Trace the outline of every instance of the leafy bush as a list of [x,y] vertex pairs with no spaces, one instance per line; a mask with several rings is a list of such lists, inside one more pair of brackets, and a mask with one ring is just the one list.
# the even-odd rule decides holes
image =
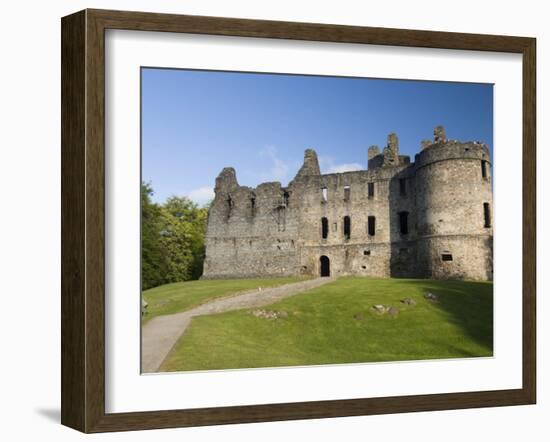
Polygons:
[[199,206],[186,197],[180,197],[172,196],[163,204],[154,203],[151,198],[154,192],[150,184],[142,182],[141,191],[141,216],[142,290],[168,283],[197,279],[202,275],[205,248],[204,241],[208,208]]

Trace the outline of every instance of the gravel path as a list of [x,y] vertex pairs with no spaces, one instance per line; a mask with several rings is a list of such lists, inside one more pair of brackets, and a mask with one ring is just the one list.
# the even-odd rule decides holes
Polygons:
[[142,327],[141,345],[142,367],[142,372],[147,373],[156,372],[170,351],[189,325],[193,316],[207,315],[242,309],[259,307],[271,304],[283,299],[325,284],[334,280],[327,277],[287,284],[277,287],[253,290],[237,295],[216,299],[187,311],[176,314],[159,316],[154,318]]

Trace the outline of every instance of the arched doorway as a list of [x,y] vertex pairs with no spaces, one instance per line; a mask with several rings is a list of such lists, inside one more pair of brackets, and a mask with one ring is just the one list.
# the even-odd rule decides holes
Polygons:
[[330,261],[328,257],[324,255],[320,257],[320,276],[323,277],[330,277]]

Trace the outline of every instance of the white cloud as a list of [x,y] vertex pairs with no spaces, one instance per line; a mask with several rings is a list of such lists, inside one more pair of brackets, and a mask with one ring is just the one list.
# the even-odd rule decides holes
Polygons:
[[364,169],[363,165],[362,165],[358,163],[344,163],[342,164],[334,164],[327,169],[325,173],[340,173],[344,172],[362,170]]
[[[292,179],[298,171],[302,164],[302,161],[293,159],[288,160],[280,158],[278,150],[275,146],[269,145],[258,152],[258,156],[268,160],[268,167],[262,170],[246,171],[245,174],[261,182],[269,182],[276,181],[280,182],[284,185]],[[360,163],[355,162],[351,163],[337,163],[332,156],[318,156],[319,161],[322,174],[333,173],[338,173],[361,170],[365,170],[367,168]]]
[[271,160],[272,164],[271,168],[267,171],[260,174],[262,180],[267,181],[282,181],[287,180],[289,172],[289,165],[283,160],[279,158],[277,154],[277,150],[275,146],[267,146],[264,150],[260,151],[260,155],[268,157]]
[[215,195],[212,187],[204,186],[206,187],[201,187],[190,191],[185,193],[186,196],[194,202],[200,205],[206,204],[207,203],[214,198]]
[[328,156],[320,156],[319,159],[320,167],[323,174],[334,173],[339,173],[351,171],[363,170],[365,169],[364,165],[356,162],[350,163],[337,163],[332,157]]
[[279,157],[278,151],[275,146],[268,146],[258,152],[258,156],[268,160],[268,165],[264,170],[246,171],[246,174],[261,182],[270,182],[277,181],[282,183],[283,185],[292,179],[295,173],[297,173],[300,163],[293,161],[286,161]]

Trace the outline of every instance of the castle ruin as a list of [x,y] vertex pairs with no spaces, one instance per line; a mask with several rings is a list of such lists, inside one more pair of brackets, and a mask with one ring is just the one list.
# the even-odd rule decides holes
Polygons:
[[234,168],[224,168],[216,179],[214,200],[209,211],[206,239],[206,255],[203,278],[239,278],[305,275],[314,276],[331,276],[348,275],[380,277],[493,280],[493,247],[491,163],[487,145],[477,142],[461,142],[447,139],[443,126],[435,128],[433,140],[424,140],[413,164],[408,156],[400,155],[397,135],[391,133],[382,152],[376,145],[368,148],[368,170],[321,174],[316,152],[311,149],[305,151],[304,162],[294,179],[285,188],[278,182],[263,183],[254,188],[239,186]]

